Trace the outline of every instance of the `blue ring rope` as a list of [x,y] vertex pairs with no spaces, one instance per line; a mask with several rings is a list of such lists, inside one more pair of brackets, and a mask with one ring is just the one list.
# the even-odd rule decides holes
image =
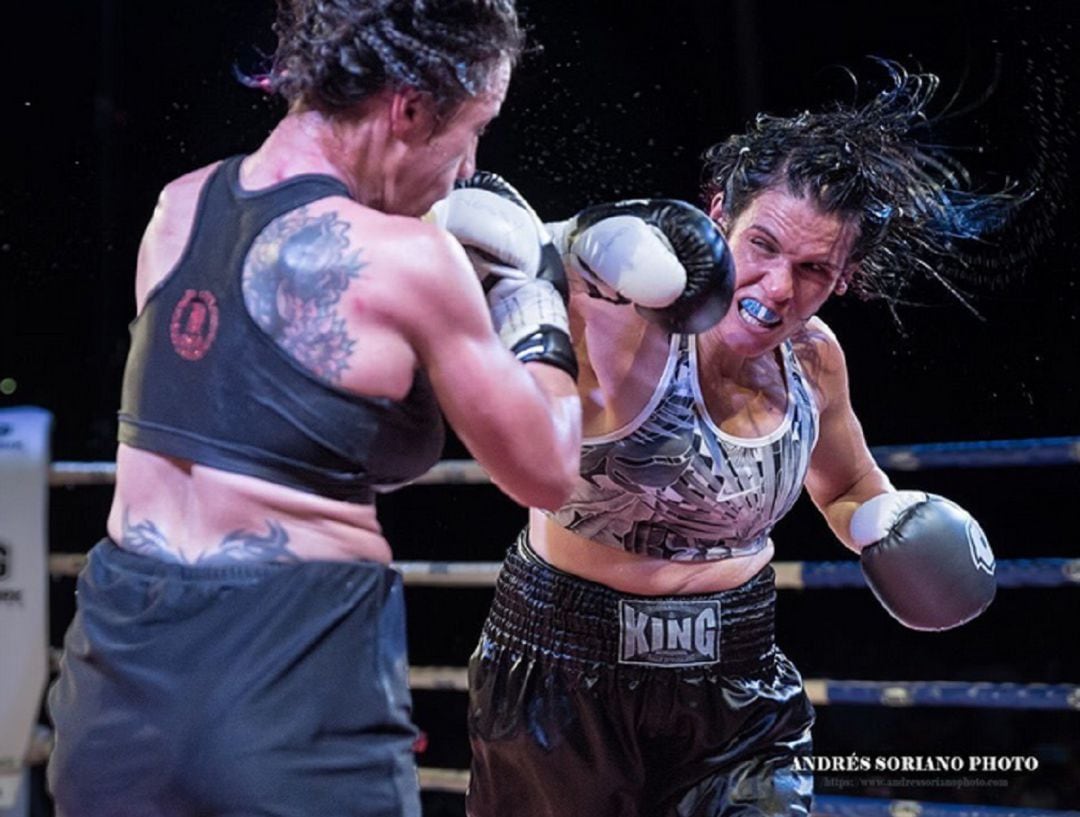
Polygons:
[[1043,466],[1080,463],[1080,436],[938,443],[874,447],[870,451],[880,466],[888,470],[911,471],[950,467],[976,467]]
[[[1080,559],[1056,558],[1039,558],[1035,559],[1000,560],[995,565],[998,587],[1056,587],[1080,585]],[[801,563],[802,586],[809,589],[862,588],[866,586],[859,562],[855,560],[839,561],[818,561]]]
[[900,707],[915,706],[1038,710],[1080,711],[1080,686],[1071,684],[1031,684],[948,681],[840,681],[826,680],[825,693],[828,704],[846,704]]
[[1004,806],[956,804],[893,799],[867,798],[832,795],[816,795],[811,814],[829,817],[900,817],[905,814],[914,817],[1080,817],[1080,812]]

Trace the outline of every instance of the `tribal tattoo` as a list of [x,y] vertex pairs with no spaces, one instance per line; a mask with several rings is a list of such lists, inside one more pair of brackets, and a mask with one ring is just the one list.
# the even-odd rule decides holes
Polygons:
[[251,531],[236,530],[229,533],[214,552],[202,556],[196,561],[200,564],[212,564],[241,561],[280,562],[299,562],[299,557],[287,547],[289,538],[283,526],[274,520],[266,519],[268,533],[263,536]]
[[204,553],[192,561],[184,557],[177,547],[173,546],[155,523],[148,519],[132,524],[130,517],[130,509],[125,508],[123,519],[123,534],[120,544],[123,549],[173,563],[201,565],[219,565],[246,561],[263,562],[298,562],[300,557],[288,547],[289,537],[284,527],[276,520],[266,519],[267,533],[263,534],[242,529],[229,532],[212,551]]
[[303,207],[272,222],[253,244],[243,271],[243,291],[248,310],[259,326],[304,367],[327,382],[339,383],[356,342],[348,336],[345,322],[335,307],[352,280],[359,278],[360,271],[366,264],[360,260],[360,250],[351,251],[347,234],[350,225],[334,212],[313,216]]
[[164,535],[154,522],[147,520],[132,524],[130,520],[130,509],[125,507],[122,523],[122,535],[120,546],[126,550],[170,562],[184,562],[183,558],[173,549]]

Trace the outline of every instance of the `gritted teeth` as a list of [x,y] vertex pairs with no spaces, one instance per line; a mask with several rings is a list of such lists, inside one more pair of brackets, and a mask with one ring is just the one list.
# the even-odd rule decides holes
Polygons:
[[754,298],[744,298],[739,301],[739,307],[740,313],[745,319],[762,326],[770,328],[777,326],[781,323],[781,317],[773,311]]

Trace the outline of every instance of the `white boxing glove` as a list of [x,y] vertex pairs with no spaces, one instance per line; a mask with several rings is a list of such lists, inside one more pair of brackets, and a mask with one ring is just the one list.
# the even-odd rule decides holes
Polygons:
[[633,303],[641,316],[675,333],[695,333],[707,330],[722,318],[730,306],[734,285],[734,264],[722,234],[708,215],[685,202],[658,199],[625,201],[586,208],[568,221],[548,225],[567,266],[578,274],[592,296],[619,303]]
[[576,379],[578,366],[570,338],[567,311],[568,290],[565,273],[559,254],[543,224],[517,191],[497,174],[480,171],[469,179],[459,183],[449,195],[432,208],[432,219],[461,242],[485,290],[494,327],[503,343],[523,362],[537,361],[560,367]]
[[686,288],[686,272],[667,238],[641,218],[627,215],[617,215],[602,220],[587,229],[579,230],[575,219],[548,225],[557,247],[565,248],[564,260],[585,282],[594,286],[605,299],[659,309],[671,305]]
[[[434,222],[448,231],[466,248],[480,251],[488,260],[506,268],[493,274],[525,278],[535,276],[541,264],[541,246],[549,240],[543,227],[524,203],[520,205],[498,193],[479,187],[455,188],[446,198],[436,203],[431,211]],[[483,282],[493,273],[489,272],[482,277]]]

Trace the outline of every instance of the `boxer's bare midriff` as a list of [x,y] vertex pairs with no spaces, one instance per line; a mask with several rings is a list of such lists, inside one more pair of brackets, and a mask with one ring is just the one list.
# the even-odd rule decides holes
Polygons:
[[364,560],[389,563],[391,551],[376,519],[374,505],[334,500],[244,475],[235,474],[121,445],[117,454],[117,486],[108,521],[108,534],[120,547],[164,560],[195,564],[223,564],[232,561]]
[[537,554],[552,566],[562,571],[625,593],[641,595],[682,595],[719,592],[743,585],[767,565],[775,554],[771,539],[766,547],[752,555],[706,562],[682,562],[633,554],[591,541],[561,527],[538,511],[532,511],[530,519],[530,545]]

